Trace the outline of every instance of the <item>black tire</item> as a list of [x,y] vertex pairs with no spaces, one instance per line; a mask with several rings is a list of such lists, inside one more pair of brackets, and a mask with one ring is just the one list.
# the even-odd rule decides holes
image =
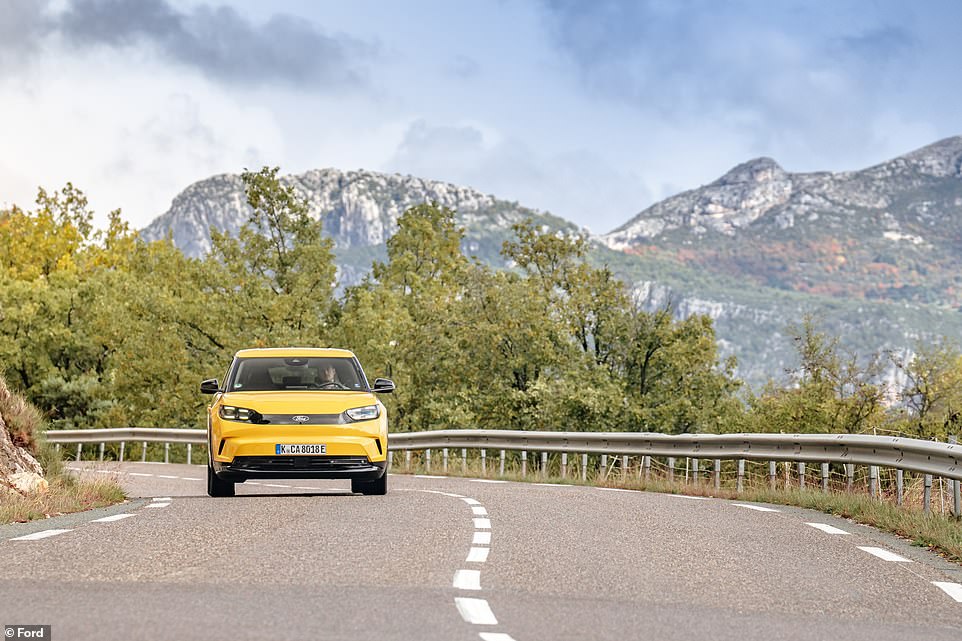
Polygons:
[[217,477],[213,470],[209,464],[207,475],[207,491],[209,496],[214,497],[231,497],[235,496],[235,483],[231,481],[226,481]]
[[367,495],[385,495],[387,492],[387,473],[385,472],[380,478],[373,480],[366,480],[352,479],[351,485],[352,492]]

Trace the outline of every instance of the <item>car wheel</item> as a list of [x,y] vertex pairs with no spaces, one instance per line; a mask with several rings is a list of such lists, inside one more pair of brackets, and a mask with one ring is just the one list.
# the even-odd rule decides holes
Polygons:
[[231,497],[235,495],[235,483],[231,481],[226,481],[217,477],[213,470],[209,464],[207,475],[207,490],[210,497]]
[[352,492],[367,495],[385,495],[387,492],[387,473],[385,472],[380,478],[373,480],[363,480],[353,479],[351,484]]

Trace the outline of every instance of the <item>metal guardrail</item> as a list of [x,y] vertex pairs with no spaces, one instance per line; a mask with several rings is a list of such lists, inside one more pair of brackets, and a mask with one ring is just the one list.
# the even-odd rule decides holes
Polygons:
[[[627,432],[563,432],[461,429],[390,434],[389,451],[425,450],[430,466],[430,450],[443,450],[446,463],[448,448],[480,449],[483,458],[486,450],[501,450],[502,466],[505,450],[524,452],[522,471],[526,468],[527,452],[541,452],[544,463],[548,452],[562,453],[564,466],[569,454],[592,454],[643,457],[643,466],[650,465],[650,457],[669,458],[669,473],[674,469],[674,458],[692,458],[696,474],[699,459],[713,459],[716,487],[719,481],[721,460],[739,460],[739,489],[745,460],[770,461],[770,476],[774,477],[774,461],[789,461],[799,463],[800,479],[804,483],[804,464],[810,462],[821,464],[823,489],[827,487],[828,463],[843,463],[851,480],[853,465],[868,465],[871,493],[878,493],[878,467],[896,468],[900,482],[903,470],[924,474],[927,495],[933,475],[954,481],[955,513],[959,514],[959,487],[962,480],[962,445],[898,437],[842,434],[696,434],[674,435]],[[127,428],[49,431],[46,440],[56,444],[78,444],[77,460],[85,443],[99,443],[101,460],[105,443],[121,442],[120,461],[124,456],[124,446],[128,441],[145,443],[152,442],[165,442],[165,462],[169,462],[169,443],[187,443],[189,461],[191,445],[207,443],[206,430],[142,428]]]

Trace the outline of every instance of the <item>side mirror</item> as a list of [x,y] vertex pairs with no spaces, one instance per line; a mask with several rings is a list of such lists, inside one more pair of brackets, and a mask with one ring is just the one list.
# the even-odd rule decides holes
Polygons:
[[384,378],[376,378],[372,389],[374,393],[393,393],[396,388],[395,384],[392,380]]
[[221,391],[219,387],[218,381],[215,379],[209,379],[201,382],[200,387],[200,392],[203,394],[215,394]]

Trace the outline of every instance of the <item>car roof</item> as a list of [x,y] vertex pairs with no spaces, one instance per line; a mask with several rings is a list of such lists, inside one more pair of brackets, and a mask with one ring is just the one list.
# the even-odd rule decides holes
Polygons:
[[345,349],[333,348],[284,347],[286,348],[255,348],[239,350],[234,356],[238,358],[277,357],[342,357],[353,358],[356,356],[350,351]]

